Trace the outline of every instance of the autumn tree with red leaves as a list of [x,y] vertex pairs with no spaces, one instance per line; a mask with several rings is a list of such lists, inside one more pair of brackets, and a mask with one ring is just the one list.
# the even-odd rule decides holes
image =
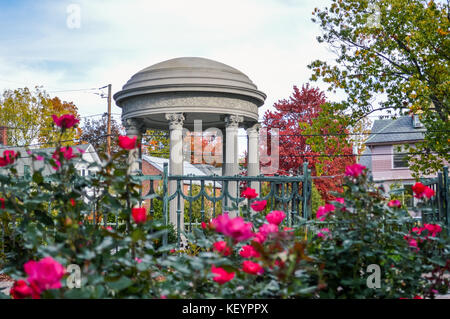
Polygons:
[[[354,156],[324,156],[334,154],[339,150],[345,155],[352,155],[352,148],[345,135],[337,136],[327,136],[327,127],[321,128],[321,135],[314,138],[327,139],[327,148],[325,153],[316,152],[310,136],[302,136],[304,124],[311,125],[321,111],[321,105],[327,103],[325,94],[317,88],[313,88],[306,84],[300,89],[294,85],[294,92],[290,98],[281,100],[274,104],[275,111],[266,111],[261,125],[268,130],[268,140],[275,133],[273,129],[279,129],[279,166],[278,175],[294,175],[303,174],[302,169],[304,162],[308,162],[308,166],[313,176],[323,176],[322,178],[313,180],[323,199],[328,200],[334,198],[329,191],[339,191],[342,183],[342,176],[347,165],[352,165],[355,161]],[[338,176],[333,178],[329,178],[324,176]],[[330,118],[330,123],[335,123]]]

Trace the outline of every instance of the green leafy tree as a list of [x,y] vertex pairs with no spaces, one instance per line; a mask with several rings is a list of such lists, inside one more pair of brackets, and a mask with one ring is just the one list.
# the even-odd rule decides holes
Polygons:
[[0,98],[0,126],[8,126],[8,144],[16,146],[28,145],[34,143],[42,143],[40,147],[49,147],[54,145],[58,139],[62,140],[62,145],[73,144],[72,140],[76,138],[77,134],[77,130],[67,130],[62,134],[54,124],[51,115],[71,114],[78,117],[77,108],[72,102],[62,102],[58,97],[52,98],[41,88],[36,86],[33,92],[26,87],[13,90],[5,90]]
[[[317,38],[319,42],[328,44],[337,55],[336,64],[318,60],[312,62],[309,66],[312,72],[311,80],[322,80],[329,85],[328,91],[344,90],[346,98],[338,103],[331,103],[321,115],[322,121],[327,121],[331,116],[346,126],[352,126],[361,119],[373,112],[382,110],[393,114],[418,113],[421,121],[427,130],[424,141],[417,143],[415,152],[421,155],[409,158],[411,169],[418,173],[426,174],[435,172],[442,168],[444,162],[450,160],[450,147],[449,104],[448,95],[450,83],[450,70],[449,5],[441,2],[418,0],[333,0],[329,7],[314,10],[312,20],[320,25],[323,34]],[[321,121],[316,121],[317,127],[320,127]]]

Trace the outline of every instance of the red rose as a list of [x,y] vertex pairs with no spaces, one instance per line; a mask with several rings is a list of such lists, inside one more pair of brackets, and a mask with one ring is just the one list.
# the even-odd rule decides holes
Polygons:
[[251,208],[256,211],[258,212],[262,211],[266,208],[267,202],[267,200],[264,200],[260,201],[256,201],[251,204]]
[[0,207],[1,209],[5,209],[5,199],[4,198],[0,198]]
[[242,249],[239,254],[240,254],[241,257],[246,258],[250,258],[254,257],[256,258],[260,257],[260,253],[256,251],[254,247],[250,245],[244,245],[242,248]]
[[266,219],[269,223],[277,225],[279,225],[283,220],[286,216],[286,214],[282,211],[272,211],[272,212],[267,215],[266,214]]
[[224,256],[228,256],[231,255],[232,251],[230,247],[228,247],[226,242],[224,241],[218,241],[213,244],[213,250],[214,250],[220,253]]
[[419,182],[416,182],[412,187],[412,189],[415,194],[414,196],[417,198],[419,198],[423,197],[423,194],[425,190],[426,186]]
[[5,150],[3,153],[3,157],[0,157],[0,167],[3,167],[8,165],[13,164],[18,155],[14,150]]
[[248,199],[252,199],[257,197],[258,195],[255,190],[249,187],[248,187],[241,193],[241,197],[244,197]]
[[52,115],[53,120],[56,125],[61,128],[66,129],[70,128],[74,126],[78,123],[79,123],[79,120],[75,118],[75,116],[71,114],[65,114],[60,117],[55,116],[57,115]]
[[233,272],[229,273],[224,269],[220,267],[216,267],[213,265],[212,264],[211,271],[213,273],[217,275],[212,279],[215,281],[220,284],[223,284],[233,279],[235,275],[235,273]]
[[137,138],[138,137],[130,138],[126,136],[119,136],[119,146],[124,149],[129,150],[136,148],[136,144]]
[[243,265],[242,270],[247,273],[255,275],[262,274],[264,271],[263,267],[260,264],[247,260],[243,262],[242,267]]
[[33,293],[32,289],[28,285],[26,281],[22,280],[19,280],[14,282],[13,286],[10,291],[10,295],[11,295],[13,299],[23,299],[29,297],[31,297]]
[[132,215],[133,219],[137,224],[144,223],[146,222],[147,216],[146,208],[144,207],[140,208],[132,208]]
[[72,198],[70,198],[70,202],[73,207],[77,204],[76,203],[74,199]]

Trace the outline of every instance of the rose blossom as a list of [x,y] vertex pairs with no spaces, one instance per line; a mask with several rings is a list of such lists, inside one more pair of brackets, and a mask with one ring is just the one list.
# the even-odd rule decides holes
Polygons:
[[18,155],[14,150],[5,150],[3,153],[3,157],[0,157],[0,167],[3,167],[8,165],[13,164]]
[[355,178],[361,175],[366,167],[357,163],[346,167],[345,170],[345,175],[355,177]]
[[1,209],[5,209],[5,199],[4,198],[0,198],[0,207]]
[[237,241],[242,241],[250,238],[254,235],[251,229],[253,224],[250,222],[245,222],[243,218],[241,217],[230,218],[227,212],[218,216],[212,220],[212,224],[216,231],[221,233],[232,238]]
[[213,244],[213,250],[217,251],[218,252],[224,256],[228,256],[231,255],[232,251],[225,241],[218,241]]
[[425,196],[426,197],[429,199],[433,196],[435,195],[435,194],[434,190],[426,186],[419,182],[416,183],[416,184],[412,186],[412,189],[415,194],[414,197],[419,198],[419,199]]
[[241,196],[242,197],[244,197],[248,199],[252,199],[257,197],[258,195],[255,190],[249,187],[246,188],[246,189],[242,191]]
[[55,116],[57,115],[52,115],[53,120],[56,125],[64,129],[70,128],[79,123],[79,120],[75,118],[75,116],[71,114],[65,114],[60,117]]
[[132,208],[132,216],[134,221],[138,224],[145,223],[147,218],[147,214],[145,206],[140,208]]
[[39,289],[41,291],[49,289],[58,289],[62,287],[60,281],[64,275],[65,271],[64,267],[56,261],[51,257],[46,257],[37,262],[32,260],[31,260],[24,264],[24,270],[29,276],[27,279],[30,284],[31,285],[35,284]]
[[432,237],[435,237],[437,233],[441,232],[442,230],[441,226],[440,226],[437,224],[424,224],[424,229],[428,230]]
[[275,233],[278,232],[278,226],[274,224],[263,224],[259,229],[259,233],[266,237],[267,235],[271,233]]
[[263,267],[260,264],[247,260],[243,262],[242,266],[242,270],[247,273],[251,274],[256,275],[262,274],[264,271]]
[[400,208],[401,206],[401,202],[398,200],[391,200],[390,202],[389,200],[388,206],[391,207],[395,207]]
[[267,204],[267,200],[263,200],[261,201],[255,201],[251,204],[251,208],[256,211],[259,212],[265,209]]
[[235,273],[233,272],[229,273],[224,269],[220,267],[216,267],[213,265],[212,264],[211,271],[213,273],[217,275],[212,279],[221,285],[233,279],[235,275]]
[[131,150],[135,148],[136,148],[136,144],[137,138],[138,137],[130,138],[126,136],[120,136],[118,137],[119,141],[119,146],[124,149],[127,150]]
[[320,228],[320,232],[316,235],[319,237],[324,238],[326,234],[324,233],[328,233],[331,231],[327,228],[322,228],[321,230]]
[[241,251],[239,253],[241,257],[245,258],[249,258],[253,257],[257,258],[260,257],[260,253],[256,251],[254,247],[250,245],[247,245],[243,246]]
[[279,225],[284,219],[286,216],[286,214],[282,211],[272,211],[272,212],[266,215],[266,220],[271,224]]
[[329,213],[335,210],[335,206],[331,204],[327,204],[324,206],[320,206],[317,211],[316,214],[316,218],[320,220],[320,221],[324,221],[328,214]]

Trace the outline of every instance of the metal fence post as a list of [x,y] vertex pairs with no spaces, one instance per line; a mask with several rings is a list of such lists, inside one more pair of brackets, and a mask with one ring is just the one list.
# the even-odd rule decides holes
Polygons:
[[[166,227],[168,224],[168,196],[169,198],[168,189],[168,163],[164,163],[163,172],[163,195],[162,193],[163,199],[163,205],[162,209],[164,224]],[[166,231],[163,236],[163,246],[167,245],[168,241],[168,234]]]
[[302,200],[303,216],[306,220],[307,219],[309,218],[308,201],[309,197],[308,192],[309,194],[309,183],[310,181],[308,167],[308,162],[304,162],[303,165],[303,188],[302,192],[303,196]]
[[443,189],[442,196],[443,206],[445,209],[445,215],[447,231],[447,235],[450,236],[450,194],[449,189],[450,185],[449,184],[448,167],[444,167],[443,172]]

